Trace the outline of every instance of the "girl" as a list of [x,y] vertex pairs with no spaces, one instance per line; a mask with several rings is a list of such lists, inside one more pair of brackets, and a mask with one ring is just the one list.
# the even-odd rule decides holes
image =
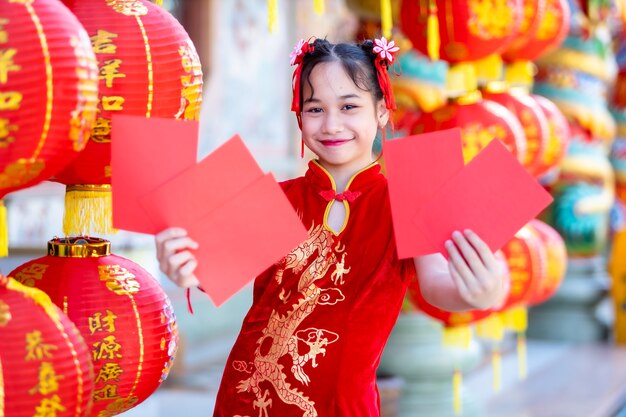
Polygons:
[[[494,254],[477,235],[468,230],[454,232],[446,246],[449,262],[440,253],[403,261],[396,257],[386,180],[372,156],[372,146],[378,129],[384,129],[394,106],[387,69],[397,48],[384,39],[356,44],[332,44],[325,40],[300,41],[292,54],[292,64],[298,65],[294,75],[294,99],[292,105],[302,131],[302,142],[319,158],[310,162],[305,176],[282,183],[282,187],[309,230],[309,238],[256,279],[252,304],[227,362],[216,403],[215,416],[342,417],[379,416],[379,402],[375,374],[384,345],[397,318],[410,279],[417,279],[424,297],[432,304],[446,310],[487,309],[505,295]],[[170,228],[157,235],[156,241],[161,270],[173,281],[184,288],[199,285],[193,273],[197,263],[191,251],[198,247],[182,229]]]

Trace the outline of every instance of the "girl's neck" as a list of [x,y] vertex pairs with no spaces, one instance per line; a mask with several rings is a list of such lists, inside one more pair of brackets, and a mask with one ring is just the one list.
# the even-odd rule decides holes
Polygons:
[[350,181],[357,173],[373,163],[371,160],[368,164],[361,166],[350,166],[334,165],[323,162],[325,161],[317,160],[320,164],[332,177],[336,187],[336,192],[339,193],[344,192]]

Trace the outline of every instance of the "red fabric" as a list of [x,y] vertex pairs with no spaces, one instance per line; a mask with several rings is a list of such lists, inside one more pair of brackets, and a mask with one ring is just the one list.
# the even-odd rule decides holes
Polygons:
[[[395,251],[386,181],[377,163],[358,173],[348,187],[351,192],[361,192],[360,197],[352,202],[327,202],[319,193],[333,188],[329,175],[315,162],[310,162],[306,176],[282,183],[285,193],[302,217],[304,224],[310,226],[309,239],[256,279],[253,304],[244,321],[241,332],[228,359],[217,399],[214,416],[255,415],[288,417],[293,416],[379,416],[379,397],[375,382],[375,373],[385,343],[398,315],[408,284],[416,275],[412,260],[398,261]],[[324,226],[324,214],[329,204],[343,204],[349,207],[346,228],[336,235]]]

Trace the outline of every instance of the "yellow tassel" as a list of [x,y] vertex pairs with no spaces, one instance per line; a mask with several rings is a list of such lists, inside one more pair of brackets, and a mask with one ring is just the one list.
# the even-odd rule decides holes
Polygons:
[[469,348],[472,336],[471,334],[471,330],[469,326],[456,326],[454,327],[447,327],[443,329],[443,345],[445,346],[454,347]]
[[155,0],[155,4],[162,7],[163,5],[163,0]]
[[4,257],[8,256],[8,229],[7,210],[4,204],[4,200],[0,200],[0,257]]
[[427,50],[429,58],[434,61],[439,59],[440,42],[439,27],[439,23],[437,13],[437,7],[434,0],[430,0],[429,5],[429,12],[427,20]]
[[324,14],[325,8],[325,0],[314,0],[314,10],[316,14],[320,16]]
[[462,415],[462,401],[461,397],[462,383],[462,374],[460,369],[455,369],[453,375],[453,407],[455,415]]
[[527,373],[527,357],[526,340],[525,333],[520,332],[517,337],[517,343],[518,365],[518,371],[519,379],[522,380],[526,379]]
[[276,29],[278,9],[277,4],[277,0],[268,0],[268,23],[269,31],[273,33]]
[[501,358],[501,354],[498,348],[495,348],[492,352],[492,360],[493,382],[493,392],[500,392],[502,387],[501,374],[502,376]]
[[626,277],[626,258],[624,255],[626,252],[626,229],[622,229],[614,235],[609,265],[609,272],[612,278],[611,289],[611,293],[613,300],[615,320],[613,326],[614,338],[617,345],[626,345],[626,280],[623,278]]
[[529,91],[532,88],[534,80],[534,76],[536,72],[536,65],[530,61],[524,60],[519,60],[507,65],[505,72],[505,79],[509,85],[517,87],[523,87]]
[[392,35],[393,19],[392,13],[391,0],[381,0],[381,27],[383,36],[390,40]]
[[63,222],[63,230],[66,236],[105,234],[110,234],[116,232],[112,225],[112,203],[111,186],[107,184],[101,185],[74,185],[66,187],[65,202],[65,210]]
[[475,327],[477,335],[482,338],[498,342],[502,341],[504,336],[504,325],[502,317],[499,313],[493,313],[484,319],[476,323]]
[[522,307],[516,307],[506,311],[503,313],[505,328],[517,332],[525,332],[527,329],[528,321],[526,308]]

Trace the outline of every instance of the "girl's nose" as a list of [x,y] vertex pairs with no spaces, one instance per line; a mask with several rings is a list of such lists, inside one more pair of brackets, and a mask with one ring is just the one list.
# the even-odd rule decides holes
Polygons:
[[323,133],[330,134],[338,133],[343,130],[343,124],[340,115],[335,112],[330,111],[326,113],[324,121],[322,128],[323,128]]

